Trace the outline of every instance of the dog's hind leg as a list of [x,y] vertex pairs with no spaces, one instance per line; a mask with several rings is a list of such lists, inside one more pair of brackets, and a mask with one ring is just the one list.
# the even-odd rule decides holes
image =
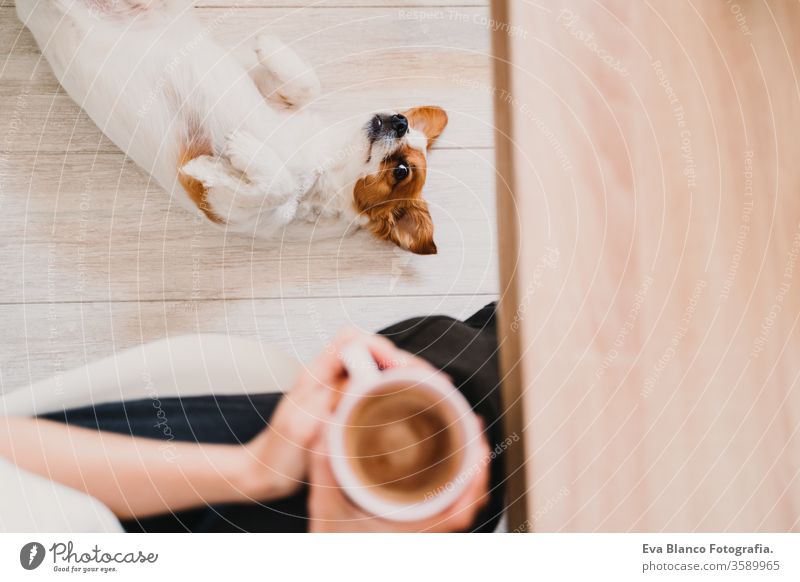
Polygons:
[[320,94],[320,84],[314,69],[308,64],[290,48],[277,38],[267,35],[258,35],[255,40],[255,62],[247,63],[250,74],[262,95],[269,99],[278,99],[294,107],[304,105],[315,99]]
[[189,197],[211,222],[236,229],[238,225],[250,223],[258,215],[265,204],[265,199],[249,188],[247,184],[233,175],[230,168],[220,158],[203,155],[189,161],[180,168],[179,180]]

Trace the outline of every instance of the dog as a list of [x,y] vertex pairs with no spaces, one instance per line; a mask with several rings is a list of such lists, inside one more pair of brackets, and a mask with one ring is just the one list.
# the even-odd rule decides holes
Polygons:
[[280,40],[264,34],[254,38],[238,58],[218,45],[211,37],[213,26],[204,26],[192,13],[192,6],[179,0],[16,0],[18,17],[30,30],[62,86],[101,129],[122,150],[186,208],[200,213],[209,222],[228,231],[270,239],[301,229],[337,235],[364,228],[414,254],[436,254],[431,216],[422,192],[426,178],[428,150],[447,125],[447,113],[433,106],[366,114],[355,119],[322,119],[299,108],[317,97],[320,85],[314,70]]

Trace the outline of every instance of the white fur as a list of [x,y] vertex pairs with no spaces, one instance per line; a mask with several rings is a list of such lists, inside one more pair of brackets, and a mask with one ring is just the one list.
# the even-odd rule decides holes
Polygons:
[[[224,220],[223,228],[258,236],[286,235],[283,227],[290,223],[305,223],[337,234],[362,223],[351,202],[355,181],[378,170],[381,159],[399,144],[376,143],[371,147],[364,129],[372,115],[326,124],[311,114],[272,107],[264,98],[269,97],[295,105],[313,100],[320,87],[313,70],[279,40],[263,35],[243,50],[244,59],[238,60],[212,40],[217,21],[205,26],[193,16],[190,4],[176,0],[16,0],[18,16],[31,31],[61,84],[101,129],[121,149],[187,208],[198,211],[177,180],[181,170],[207,187],[209,208]],[[213,155],[200,157],[179,168],[179,154],[194,124],[213,147]],[[424,136],[411,130],[404,139],[411,143],[424,143]]]

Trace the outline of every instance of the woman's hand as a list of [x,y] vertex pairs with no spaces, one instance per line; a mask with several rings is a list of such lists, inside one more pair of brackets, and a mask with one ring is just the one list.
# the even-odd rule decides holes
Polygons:
[[482,462],[489,459],[490,451],[485,438],[481,439],[481,460],[476,467],[476,472],[462,496],[451,506],[438,515],[422,521],[408,522],[391,521],[368,513],[353,504],[339,487],[331,470],[324,439],[320,438],[317,442],[311,463],[311,490],[309,500],[309,510],[311,522],[310,530],[316,532],[449,532],[466,530],[473,523],[477,513],[488,501],[489,475],[489,462]]
[[398,349],[388,340],[382,337],[350,329],[346,329],[339,333],[326,349],[301,372],[291,390],[284,395],[270,421],[270,426],[245,446],[245,453],[249,458],[243,488],[256,500],[274,499],[292,494],[307,482],[310,456],[313,443],[322,430],[338,402],[347,379],[347,373],[341,358],[341,350],[349,343],[356,341],[366,345],[381,369],[405,365],[412,358],[418,361],[413,364],[431,369],[430,365]]
[[[283,398],[265,431],[245,446],[246,452],[251,458],[248,489],[254,499],[272,499],[292,494],[309,481],[311,486],[309,508],[312,531],[419,531],[442,532],[464,530],[472,524],[478,511],[488,501],[489,464],[480,462],[465,492],[452,506],[433,518],[416,522],[394,522],[367,513],[354,505],[339,487],[331,471],[327,454],[324,430],[339,401],[348,378],[341,356],[343,347],[356,340],[366,346],[381,369],[398,368],[415,368],[438,374],[442,373],[427,362],[400,349],[385,338],[352,330],[345,330],[336,337],[326,350],[301,372],[294,386]],[[486,440],[481,440],[481,459],[488,459],[490,451]]]

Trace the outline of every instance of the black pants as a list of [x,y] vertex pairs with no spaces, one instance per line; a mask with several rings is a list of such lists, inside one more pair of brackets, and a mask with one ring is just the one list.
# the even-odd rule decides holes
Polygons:
[[[246,442],[264,430],[282,394],[268,393],[255,395],[213,396],[135,400],[87,407],[49,414],[42,417],[79,426],[149,438],[211,443],[237,444]],[[494,311],[496,306],[491,303],[464,322],[441,316],[414,318],[394,325],[379,332],[401,348],[418,355],[448,374],[484,422],[490,447],[494,448],[506,438],[501,429],[501,411]],[[307,532],[307,489],[292,496],[267,503],[223,504],[124,522],[127,531],[160,532],[192,531],[197,532],[245,531],[252,532]],[[491,499],[473,524],[472,531],[490,531],[494,529],[503,507],[501,459],[494,458],[491,467]]]

